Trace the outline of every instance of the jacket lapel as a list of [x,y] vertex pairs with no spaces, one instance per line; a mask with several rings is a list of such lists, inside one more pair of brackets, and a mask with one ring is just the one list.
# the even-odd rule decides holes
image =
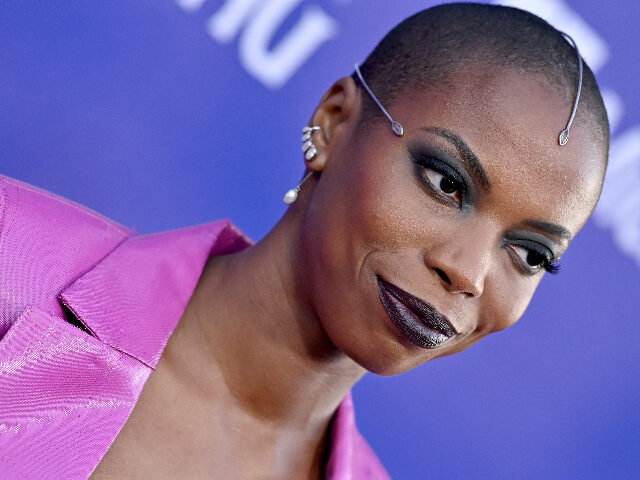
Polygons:
[[371,449],[356,427],[355,412],[351,392],[342,401],[333,419],[330,434],[331,447],[325,473],[326,480],[390,480],[389,476],[377,457]]
[[252,243],[227,220],[151,235],[132,236],[120,243],[111,253],[74,281],[59,294],[59,299],[93,335],[36,306],[28,306],[0,341],[0,471],[9,478],[87,478],[102,458],[128,418],[149,375],[156,366],[170,336],[181,316],[209,256],[236,252]]
[[59,298],[95,336],[112,347],[133,356],[151,368],[155,368],[170,336],[178,322],[195,287],[209,255],[220,255],[236,252],[251,245],[251,241],[226,220],[157,234],[131,237],[123,242],[112,252],[94,267],[62,291]]
[[0,342],[0,470],[5,478],[87,478],[108,448],[128,417],[151,370],[136,360],[108,346],[58,317],[32,306],[25,309]]

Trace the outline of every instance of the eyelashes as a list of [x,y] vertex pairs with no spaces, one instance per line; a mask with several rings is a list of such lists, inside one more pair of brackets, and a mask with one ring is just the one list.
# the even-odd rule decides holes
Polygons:
[[450,176],[433,169],[427,167],[423,167],[425,176],[426,176],[435,188],[439,189],[442,194],[454,200],[459,207],[461,207],[461,197],[462,187],[455,179]]
[[416,169],[416,173],[420,181],[435,195],[438,200],[447,204],[455,205],[458,209],[462,209],[468,196],[468,192],[467,183],[458,171],[432,154],[414,149],[410,149],[409,153]]
[[543,270],[551,274],[556,274],[559,272],[560,266],[556,261],[554,261],[550,253],[549,254],[541,253],[538,249],[516,244],[507,244],[508,248],[518,257],[516,261],[522,263],[521,267],[527,275],[533,275]]
[[554,263],[548,263],[544,268],[547,272],[553,275],[558,274],[560,270],[560,264],[556,262],[552,262]]

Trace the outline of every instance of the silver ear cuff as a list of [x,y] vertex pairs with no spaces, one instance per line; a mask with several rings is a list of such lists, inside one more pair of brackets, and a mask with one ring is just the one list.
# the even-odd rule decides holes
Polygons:
[[313,125],[314,126],[305,126],[303,129],[303,134],[301,139],[303,143],[302,148],[303,152],[305,152],[305,160],[309,161],[313,159],[317,153],[317,148],[314,143],[312,137],[313,132],[322,129],[322,127]]
[[359,65],[355,63],[354,67],[360,81],[365,89],[374,101],[391,123],[391,128],[394,134],[398,136],[402,136],[404,132],[403,126],[398,122],[393,119],[377,98],[373,93],[364,79],[360,71]]
[[564,32],[560,32],[572,45],[576,52],[578,60],[579,73],[577,93],[572,111],[567,126],[559,135],[559,144],[562,146],[568,142],[569,138],[569,131],[576,114],[581,93],[583,80],[583,64],[581,55],[578,48],[577,44],[573,38]]

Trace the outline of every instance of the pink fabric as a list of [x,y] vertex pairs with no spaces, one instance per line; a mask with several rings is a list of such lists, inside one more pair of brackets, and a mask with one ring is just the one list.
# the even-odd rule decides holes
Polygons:
[[[236,252],[250,245],[250,241],[227,220],[150,235],[140,235],[79,205],[19,181],[0,175],[0,479],[87,478],[107,451],[130,414],[151,371],[155,366],[191,295],[208,256]],[[351,395],[342,401],[332,424],[330,454],[325,477],[331,480],[389,479],[388,475],[356,428]]]

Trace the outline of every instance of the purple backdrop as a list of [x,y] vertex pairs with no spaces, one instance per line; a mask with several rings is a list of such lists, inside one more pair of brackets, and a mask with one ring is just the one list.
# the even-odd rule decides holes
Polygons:
[[[412,0],[203,0],[69,1],[3,0],[0,5],[0,171],[80,202],[144,233],[229,217],[256,240],[262,237],[283,212],[282,193],[294,184],[303,170],[298,138],[318,99],[336,78],[351,72],[354,61],[361,61],[387,30],[407,15],[436,2]],[[640,321],[640,98],[638,91],[640,1],[519,0],[509,4],[534,11],[575,37],[600,80],[612,121],[613,135],[609,176],[600,207],[563,260],[562,274],[544,280],[527,313],[516,326],[456,355],[393,378],[366,377],[355,389],[359,425],[394,478],[537,478],[640,478]]]

